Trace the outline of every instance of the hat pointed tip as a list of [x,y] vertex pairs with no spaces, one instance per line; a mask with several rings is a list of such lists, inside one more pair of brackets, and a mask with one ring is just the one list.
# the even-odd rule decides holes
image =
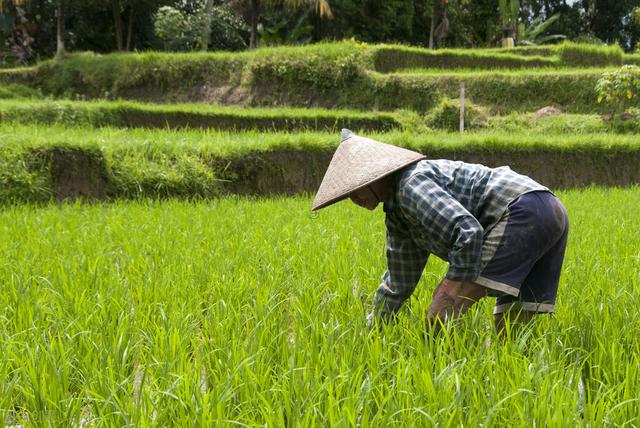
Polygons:
[[346,128],[343,128],[341,132],[341,141],[344,141],[350,138],[354,135],[352,131]]

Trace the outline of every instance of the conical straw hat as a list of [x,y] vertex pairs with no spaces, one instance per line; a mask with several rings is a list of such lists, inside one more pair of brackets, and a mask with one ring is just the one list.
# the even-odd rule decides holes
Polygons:
[[340,144],[333,156],[314,200],[312,210],[314,211],[332,204],[345,198],[353,191],[366,186],[410,164],[425,158],[422,154],[416,152],[355,135],[347,129],[343,129]]

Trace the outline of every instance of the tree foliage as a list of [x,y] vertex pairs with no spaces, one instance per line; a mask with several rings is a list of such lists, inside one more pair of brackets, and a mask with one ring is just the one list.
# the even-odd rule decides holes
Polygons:
[[544,35],[547,30],[558,21],[561,15],[557,13],[545,20],[543,16],[539,16],[533,19],[530,25],[526,27],[522,22],[519,26],[518,37],[518,41],[520,44],[531,45],[535,45],[547,43],[547,42],[561,40],[566,38],[566,36],[561,34],[550,34]]
[[[429,44],[430,29],[442,24],[441,40],[436,47],[483,47],[498,46],[505,26],[513,26],[517,43],[555,42],[563,35],[570,40],[617,43],[628,51],[635,50],[640,38],[640,0],[442,0],[210,0],[210,25],[200,19],[198,11],[203,9],[207,0],[83,0],[64,2],[64,48],[69,51],[89,50],[99,52],[171,48],[176,49],[202,49],[206,34],[210,36],[206,49],[244,50],[250,44],[258,45],[261,36],[263,44],[302,43],[331,39],[353,38],[367,42],[396,42],[425,46]],[[0,36],[4,42],[0,47],[0,62],[29,61],[54,55],[56,48],[56,14],[57,0],[0,0]],[[190,27],[177,22],[175,28],[156,29],[154,19],[162,7],[170,7],[192,21]],[[210,33],[201,32],[206,27],[212,28]],[[23,13],[19,17],[17,4]]]
[[[248,47],[248,34],[249,30],[247,24],[230,9],[225,5],[214,6],[208,11],[203,7],[186,8],[180,9],[170,6],[160,7],[154,16],[154,33],[165,43],[165,49],[172,50],[214,49],[225,50],[240,50]],[[202,33],[204,27],[208,27],[208,37],[203,41]],[[204,42],[208,46],[203,46]]]

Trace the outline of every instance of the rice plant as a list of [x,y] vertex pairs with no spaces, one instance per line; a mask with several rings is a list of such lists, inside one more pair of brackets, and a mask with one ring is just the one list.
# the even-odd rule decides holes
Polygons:
[[413,297],[401,312],[398,323],[368,332],[364,319],[385,266],[383,212],[370,213],[345,202],[311,216],[309,197],[270,200],[233,198],[211,201],[122,201],[109,204],[10,205],[0,213],[0,425],[129,426],[435,426],[640,425],[640,351],[637,339],[640,332],[640,220],[638,216],[639,188],[620,189],[593,188],[559,193],[571,216],[571,234],[555,316],[541,317],[529,328],[498,338],[491,325],[492,300],[480,303],[455,326],[436,338],[425,334],[424,318],[431,294],[447,265],[432,258]]

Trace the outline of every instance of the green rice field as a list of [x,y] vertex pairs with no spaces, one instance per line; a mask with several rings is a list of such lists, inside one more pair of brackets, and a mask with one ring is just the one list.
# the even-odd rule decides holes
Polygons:
[[[372,45],[350,41],[303,46],[267,48],[248,52],[95,54],[78,52],[0,73],[0,427],[235,427],[388,427],[561,427],[640,426],[640,189],[637,171],[640,125],[637,115],[615,118],[606,106],[597,103],[596,82],[603,72],[640,59],[616,46],[563,45],[501,49],[420,49],[398,45]],[[343,126],[383,142],[419,151],[431,158],[442,157],[511,167],[552,187],[634,184],[630,187],[590,187],[557,191],[570,214],[571,230],[555,314],[537,317],[531,325],[497,335],[492,322],[493,299],[487,298],[437,336],[426,330],[425,318],[433,291],[448,265],[432,256],[415,293],[394,323],[369,331],[364,320],[386,267],[384,211],[372,213],[345,202],[311,214],[312,195],[301,193],[316,188]],[[469,118],[461,135],[456,104],[464,82]]]
[[555,316],[539,317],[531,327],[499,338],[491,325],[492,299],[479,303],[456,325],[436,337],[425,335],[424,319],[432,291],[447,267],[432,256],[417,290],[396,324],[368,332],[364,318],[385,267],[383,211],[371,213],[344,202],[312,215],[310,196],[271,200],[232,198],[207,201],[151,200],[4,206],[0,217],[0,426],[527,426],[640,426],[640,231],[640,188],[593,188],[558,192],[569,212],[572,227]]

